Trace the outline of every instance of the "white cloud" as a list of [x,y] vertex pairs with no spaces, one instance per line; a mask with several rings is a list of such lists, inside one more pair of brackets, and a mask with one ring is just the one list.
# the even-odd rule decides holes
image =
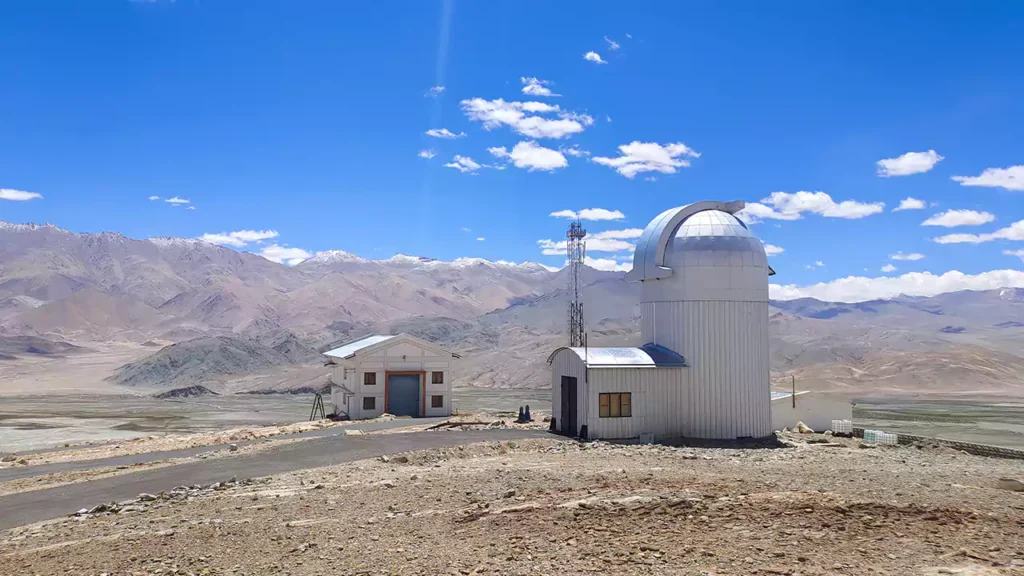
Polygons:
[[908,210],[916,210],[925,208],[925,203],[923,200],[912,198],[914,197],[908,197],[900,202],[899,206],[893,209],[893,212],[897,211]]
[[980,212],[972,210],[949,210],[934,215],[923,222],[922,226],[940,226],[944,227],[973,226],[979,225],[991,222],[996,219],[993,214],[986,212]]
[[877,299],[893,298],[902,294],[913,296],[933,296],[937,294],[963,290],[987,290],[1011,287],[1024,287],[1024,270],[995,270],[974,275],[968,275],[955,270],[938,275],[927,272],[911,272],[899,276],[870,278],[853,276],[807,286],[770,284],[770,298],[784,300],[808,297],[834,302],[858,302]]
[[462,226],[461,231],[466,232],[471,232],[471,229],[468,227],[463,227]]
[[898,270],[896,269],[898,268],[890,263],[885,265],[881,268],[881,271],[887,273],[892,272]]
[[925,258],[924,254],[916,253],[905,254],[901,251],[898,252],[889,256],[890,259],[896,261],[917,261]]
[[[591,116],[562,110],[559,106],[540,102],[521,102],[513,101],[507,102],[502,99],[488,101],[481,98],[473,98],[460,102],[462,109],[470,120],[482,122],[485,129],[490,130],[506,125],[516,132],[532,138],[561,138],[585,131],[585,126],[591,126],[594,121]],[[558,119],[549,118],[537,115],[557,113]]]
[[648,176],[644,178],[644,181],[650,182],[654,182],[657,181],[657,178],[653,176]]
[[466,132],[461,132],[457,134],[452,132],[446,128],[441,129],[431,129],[426,131],[425,134],[432,137],[436,138],[447,139],[454,139],[466,137]]
[[300,248],[281,246],[275,244],[263,248],[259,254],[265,258],[274,262],[290,266],[294,266],[313,256],[313,254]]
[[503,147],[488,148],[489,152],[497,158],[508,158],[517,168],[526,169],[530,171],[538,170],[551,171],[568,166],[567,158],[558,151],[542,147],[533,141],[524,141],[516,144],[510,153]]
[[574,145],[570,147],[560,147],[559,151],[567,155],[575,157],[583,157],[590,156],[590,151],[581,149],[580,150],[579,145]]
[[606,36],[605,35],[604,40],[608,43],[609,47],[609,50],[614,51],[618,50],[620,48],[620,44],[611,39]]
[[227,246],[239,247],[243,247],[252,242],[258,242],[269,239],[278,237],[279,233],[274,230],[239,230],[239,231],[203,234],[200,239],[209,243]]
[[[588,237],[586,240],[586,247],[588,252],[629,252],[634,250],[635,246],[631,243],[620,239]],[[566,244],[564,240],[557,240],[543,239],[537,241],[538,248],[541,248],[543,255],[566,255]]]
[[620,156],[615,158],[599,157],[591,158],[593,162],[613,168],[622,175],[632,180],[638,173],[652,171],[669,174],[675,174],[677,168],[690,166],[690,162],[687,157],[699,157],[700,153],[693,150],[681,142],[663,145],[655,143],[647,143],[635,141],[629,144],[618,146]]
[[627,33],[626,35],[625,33],[626,38],[631,39],[632,39],[632,35]]
[[418,157],[428,159],[430,159],[436,156],[435,152],[432,150],[426,149],[418,152]]
[[878,176],[883,177],[903,176],[927,172],[931,170],[943,157],[938,154],[933,150],[929,150],[926,152],[909,152],[895,158],[884,159],[877,162],[878,167],[877,172]]
[[762,219],[795,220],[802,218],[803,213],[812,213],[831,218],[856,219],[883,212],[884,202],[866,203],[849,200],[836,203],[827,193],[800,191],[795,193],[774,192],[768,197],[761,200],[761,203],[748,203],[745,208],[736,215],[748,222],[756,222]]
[[595,221],[606,220],[618,220],[626,217],[620,210],[609,210],[601,208],[590,208],[577,211],[567,210],[563,210],[551,213],[550,216],[557,218],[575,219]]
[[190,203],[190,200],[181,198],[176,196],[165,200],[166,203],[170,203],[175,205],[188,204]]
[[595,269],[605,271],[628,271],[632,269],[632,262],[621,262],[608,258],[592,258],[587,255],[584,259],[584,264]]
[[590,51],[583,55],[584,60],[592,62],[599,64],[607,64],[607,61],[603,60],[599,54],[593,51]]
[[977,244],[997,240],[1003,240],[1024,241],[1024,220],[1020,220],[1007,227],[994,231],[996,232],[981,234],[952,234],[933,238],[933,241],[942,244],[965,243]]
[[1004,255],[1015,256],[1019,257],[1024,262],[1024,250],[1004,250],[1003,253]]
[[609,230],[590,234],[586,237],[588,240],[592,238],[619,239],[629,239],[638,238],[643,234],[643,229],[635,228],[629,228],[631,229],[613,230]]
[[522,89],[522,93],[530,96],[553,97],[562,96],[559,94],[553,93],[549,87],[550,83],[551,82],[533,77],[521,77],[521,83],[525,85]]
[[430,87],[424,95],[427,97],[435,98],[441,95],[445,90],[445,86],[441,85]]
[[820,261],[815,261],[814,265],[817,267],[823,267],[825,266],[823,262],[819,260]]
[[772,256],[781,254],[784,252],[784,248],[770,244],[764,244],[764,250],[768,256]]
[[453,158],[453,162],[444,164],[444,167],[454,168],[458,170],[462,173],[472,173],[483,167],[487,167],[476,162],[467,156],[455,155]]
[[147,198],[150,201],[155,201],[160,199],[160,197],[155,195],[152,195]]
[[12,189],[0,189],[0,199],[12,201],[28,201],[33,199],[42,198],[42,194]]
[[477,237],[476,240],[482,242],[486,240],[486,238],[484,237]]
[[606,122],[611,123],[612,121],[610,115],[606,115]]
[[983,171],[981,175],[972,177],[964,176],[951,176],[953,180],[958,182],[963,186],[996,187],[1003,188],[1007,190],[1018,191],[1024,190],[1024,165],[1019,165],[1006,168],[988,168]]
[[189,206],[185,209],[190,210],[196,210],[196,206]]

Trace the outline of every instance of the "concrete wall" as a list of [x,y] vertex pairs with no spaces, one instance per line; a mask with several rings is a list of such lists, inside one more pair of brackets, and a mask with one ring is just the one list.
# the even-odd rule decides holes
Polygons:
[[818,433],[831,429],[832,420],[852,420],[852,403],[846,399],[809,392],[799,392],[796,396],[796,405],[794,409],[792,397],[787,397],[775,399],[771,401],[772,425],[773,430],[780,430],[784,428],[793,428],[798,422],[802,422]]
[[[345,405],[343,400],[344,392],[340,386],[332,386],[332,402],[338,410],[347,412],[351,419],[365,419],[379,417],[386,409],[385,402],[386,372],[425,372],[425,390],[421,387],[421,404],[425,416],[446,416],[452,413],[452,387],[454,358],[438,355],[436,351],[418,346],[414,343],[400,340],[364,354],[357,353],[353,358],[345,360],[334,359],[336,365],[332,367],[330,377],[332,383],[342,385],[354,394]],[[444,384],[433,384],[430,374],[435,371],[444,372]],[[363,400],[366,396],[375,398],[375,409],[363,410]],[[376,373],[376,385],[363,384],[366,372]],[[442,408],[432,408],[431,396],[442,396]]]

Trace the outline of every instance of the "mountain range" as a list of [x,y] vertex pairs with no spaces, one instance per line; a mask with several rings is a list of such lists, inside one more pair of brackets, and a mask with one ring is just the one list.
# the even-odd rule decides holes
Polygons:
[[[92,364],[101,363],[104,351],[116,346],[118,363],[106,370],[105,382],[114,388],[159,391],[201,384],[217,392],[304,387],[325,381],[318,351],[370,332],[408,332],[456,349],[464,356],[455,384],[489,387],[545,387],[549,382],[545,358],[564,341],[567,273],[534,263],[514,263],[465,258],[449,262],[401,254],[385,260],[368,260],[343,251],[324,252],[293,267],[196,239],[170,238],[133,239],[116,233],[78,234],[49,225],[0,224],[0,376],[18,375],[18,362],[52,362],[56,370],[67,355],[87,356]],[[1018,397],[1024,390],[1024,290],[1010,288],[844,304],[808,299],[770,302],[772,375],[780,384],[795,376],[802,387],[855,395],[986,394]],[[583,269],[583,301],[591,345],[638,344],[638,286],[625,282],[622,273]]]

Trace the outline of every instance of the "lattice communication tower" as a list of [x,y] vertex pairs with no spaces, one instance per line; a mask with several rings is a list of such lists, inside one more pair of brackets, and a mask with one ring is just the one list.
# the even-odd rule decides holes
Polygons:
[[572,221],[566,234],[567,239],[569,308],[568,319],[569,343],[570,347],[583,347],[585,343],[585,335],[583,311],[583,305],[581,299],[581,277],[582,269],[585,258],[585,242],[586,230],[583,229],[580,220]]

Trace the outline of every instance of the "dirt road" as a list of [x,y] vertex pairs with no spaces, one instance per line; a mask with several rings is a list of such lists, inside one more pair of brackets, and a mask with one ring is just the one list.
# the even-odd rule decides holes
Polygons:
[[[0,497],[0,530],[65,515],[96,504],[134,498],[141,492],[156,493],[170,490],[177,486],[223,482],[235,477],[239,479],[266,476],[296,470],[326,466],[393,453],[458,445],[487,440],[507,440],[546,436],[546,432],[531,430],[499,430],[456,432],[422,432],[381,435],[346,435],[336,430],[330,435],[287,444],[250,455],[206,461],[202,460],[170,467],[99,479],[42,490],[37,490]],[[34,467],[39,468],[63,467],[67,469],[79,469],[88,462],[70,462]],[[159,458],[158,452],[114,459]],[[373,429],[395,428],[394,423],[378,423],[367,426]],[[111,464],[103,462],[91,461],[96,466]]]

